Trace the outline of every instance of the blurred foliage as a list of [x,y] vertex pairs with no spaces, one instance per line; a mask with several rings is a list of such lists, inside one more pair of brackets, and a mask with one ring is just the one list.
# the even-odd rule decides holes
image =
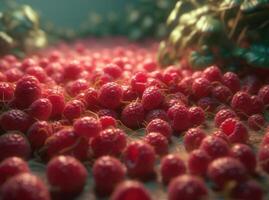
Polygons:
[[159,60],[162,65],[166,66],[179,61],[183,57],[188,58],[193,67],[205,67],[213,63],[216,63],[222,66],[237,65],[253,66],[260,67],[269,68],[269,0],[179,0],[176,4],[169,16],[167,20],[167,28],[170,33],[167,40],[161,42],[159,50]]

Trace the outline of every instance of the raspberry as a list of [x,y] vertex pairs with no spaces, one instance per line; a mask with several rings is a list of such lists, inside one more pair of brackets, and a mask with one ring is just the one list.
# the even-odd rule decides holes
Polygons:
[[115,127],[117,126],[117,122],[116,122],[115,118],[114,118],[110,116],[103,116],[99,118],[100,124],[101,122],[102,129],[106,129],[111,127]]
[[189,129],[184,136],[184,138],[183,140],[185,149],[189,152],[195,149],[199,148],[200,145],[202,141],[206,136],[205,132],[202,130],[198,128],[191,128],[193,129]]
[[[269,144],[269,133],[267,132],[263,137],[261,145],[263,146]],[[268,127],[267,128],[268,130]]]
[[47,165],[46,173],[48,180],[48,181],[52,187],[60,193],[68,193],[72,194],[81,192],[86,182],[87,176],[88,174],[86,169],[79,161],[72,157],[68,156],[60,156],[53,158]]
[[164,97],[161,91],[156,86],[152,86],[147,88],[146,88],[143,93],[142,97],[142,101],[141,102],[145,110],[150,110],[154,109],[159,108],[163,101],[164,101]]
[[223,140],[228,144],[230,143],[228,137],[223,131],[219,130],[218,130],[214,132],[212,132],[214,133],[210,136],[217,137]]
[[215,159],[220,157],[227,156],[229,153],[229,147],[227,143],[222,139],[218,137],[211,136],[207,136],[207,137],[203,139],[201,145],[200,144],[200,149],[204,150],[212,159]]
[[43,68],[37,66],[33,66],[28,68],[27,68],[25,72],[29,75],[33,76],[38,79],[41,83],[44,83],[46,81],[47,77],[47,75]]
[[87,105],[87,108],[91,110],[93,110],[97,108],[98,104],[97,95],[98,95],[97,91],[93,88],[88,88],[85,92],[85,101]]
[[22,78],[24,74],[23,73],[20,69],[15,68],[11,68],[6,71],[5,72],[6,77],[8,82],[12,82],[12,83],[17,81]]
[[183,175],[176,178],[171,181],[168,187],[168,199],[171,200],[179,200],[177,199],[184,200],[194,200],[207,199],[208,197],[208,192],[206,186],[203,181],[202,181],[198,178],[194,176],[188,175]]
[[265,143],[264,142],[263,146],[260,147],[258,154],[258,161],[261,168],[267,173],[269,173],[269,158],[268,160],[269,156],[269,145]]
[[247,75],[243,80],[243,85],[242,90],[245,91],[250,94],[256,94],[259,90],[262,84],[260,80],[259,80],[257,76],[253,75]]
[[248,145],[244,144],[237,144],[233,146],[230,151],[230,156],[235,158],[237,159],[244,165],[248,172],[254,172],[256,167],[256,156],[254,152]]
[[191,86],[193,82],[193,79],[190,77],[186,77],[184,78],[179,82],[178,87],[178,91],[182,93],[187,96],[189,96],[191,93]]
[[17,199],[24,200],[51,200],[50,195],[48,190],[44,183],[36,176],[32,175],[28,173],[21,173],[23,174],[18,174],[18,175],[11,178],[2,186],[1,191],[1,200],[19,200]]
[[200,176],[205,176],[207,171],[207,168],[211,160],[210,156],[203,150],[199,149],[197,149],[193,151],[189,154],[188,164],[188,168],[191,174],[197,175]]
[[253,130],[258,131],[263,128],[265,124],[265,120],[263,116],[259,114],[257,114],[250,116],[248,119],[248,124],[249,128]]
[[116,188],[111,197],[111,200],[138,200],[136,199],[143,200],[152,200],[149,193],[146,189],[140,182],[136,181],[125,181],[122,183]]
[[240,90],[240,81],[238,77],[235,73],[231,72],[228,72],[224,74],[222,79],[222,83],[226,86],[234,93]]
[[88,87],[88,82],[84,79],[78,79],[74,81],[68,83],[66,87],[67,93],[72,97],[76,96],[77,95],[81,92],[87,89]]
[[134,91],[141,95],[143,94],[141,93],[143,93],[145,89],[148,76],[147,75],[145,72],[137,72],[131,79],[131,86]]
[[27,136],[31,145],[31,146],[33,149],[37,149],[41,148],[44,144],[47,138],[48,138],[52,135],[53,131],[51,126],[48,122],[44,121],[37,121],[30,127],[27,133]]
[[133,90],[132,89],[130,86],[126,86],[124,87],[123,88],[123,95],[122,99],[123,98],[122,100],[126,102],[130,102],[136,100],[138,96],[137,97],[137,93]]
[[205,111],[210,112],[214,112],[214,111],[216,108],[218,104],[216,100],[212,98],[209,97],[205,97],[200,99],[199,100],[197,103],[198,106],[200,107]]
[[154,173],[155,155],[155,154],[154,150],[152,146],[142,141],[136,141],[129,143],[123,154],[123,159],[128,171],[128,175],[131,177],[134,177],[142,179],[146,179],[151,178]]
[[220,126],[226,119],[231,118],[236,118],[236,115],[234,111],[230,109],[223,109],[219,110],[216,114],[214,119],[215,125],[216,127],[220,127]]
[[64,67],[64,74],[63,74],[65,79],[72,80],[74,80],[78,78],[80,74],[83,70],[83,68],[78,61],[74,60],[74,61],[68,64]]
[[13,85],[7,82],[0,82],[0,102],[5,103],[6,103],[11,100],[14,96],[14,89]]
[[217,85],[219,86],[214,87],[211,92],[213,97],[219,101],[223,103],[229,103],[230,100],[232,96],[232,93],[228,87],[221,85]]
[[114,128],[110,128],[112,129],[106,129],[100,132],[100,134],[94,138],[93,139],[91,143],[92,149],[95,156],[98,157],[105,155],[112,155],[117,156],[121,154],[127,143],[127,140],[125,132],[123,130]]
[[29,115],[20,110],[13,109],[3,113],[0,117],[0,122],[1,128],[7,131],[12,130],[16,130],[25,133],[31,125],[32,124],[32,120]]
[[255,95],[254,95],[252,96],[251,97],[251,106],[249,110],[249,115],[254,114],[258,114],[262,113],[264,109],[264,105],[260,97],[259,97]]
[[49,99],[52,105],[52,109],[51,116],[53,118],[61,116],[64,110],[65,106],[65,99],[63,95],[64,94],[58,93],[53,92],[49,94],[48,94],[47,98]]
[[254,200],[252,199],[258,200],[262,200],[263,198],[263,191],[261,185],[256,182],[257,181],[252,180],[248,180],[248,181],[241,183],[235,186],[236,187],[232,189],[230,196],[232,199],[241,200]]
[[11,157],[7,158],[0,163],[0,175],[1,173],[0,180],[0,186],[4,183],[9,179],[21,173],[25,173],[30,171],[28,166],[26,162],[20,158],[16,157]]
[[0,161],[4,159],[12,156],[16,156],[24,159],[28,159],[30,157],[31,151],[30,145],[26,138],[23,136],[19,134],[11,132],[12,133],[7,133],[3,135],[0,136]]
[[34,101],[41,97],[41,87],[39,82],[35,77],[31,76],[26,76],[22,78],[17,82],[17,83],[14,94],[16,99],[19,104],[19,108],[26,108],[31,105]]
[[161,169],[160,169],[162,180],[165,184],[167,184],[175,177],[186,173],[186,168],[184,163],[182,159],[177,155],[173,154],[168,154],[170,155],[166,155],[161,161]]
[[102,128],[99,120],[96,119],[92,117],[83,117],[76,120],[73,125],[74,131],[74,133],[78,136],[84,137],[87,138],[92,138],[98,135]]
[[76,100],[72,100],[68,102],[67,102],[64,108],[63,112],[63,116],[67,119],[71,121],[75,119],[80,117],[85,110],[85,106],[82,101]]
[[210,82],[207,79],[203,78],[198,78],[194,80],[192,84],[192,91],[194,96],[198,99],[203,98],[201,97],[206,97],[210,94],[211,88]]
[[238,91],[233,97],[231,101],[231,106],[234,110],[238,112],[242,115],[248,115],[252,104],[250,95],[247,93],[242,91]]
[[214,182],[216,186],[222,188],[229,184],[231,182],[235,182],[237,183],[245,180],[247,175],[246,170],[243,164],[238,160],[234,158],[230,157],[222,157],[224,158],[220,158],[216,159],[210,163],[207,173],[209,178]]
[[93,176],[95,184],[95,188],[98,194],[102,196],[105,195],[109,194],[114,190],[115,186],[123,180],[126,172],[126,170],[124,166],[118,159],[108,156],[103,156],[98,159],[94,162],[93,169]]
[[203,77],[207,79],[208,81],[212,82],[216,82],[216,81],[220,82],[222,81],[222,77],[221,70],[216,66],[210,66],[212,67],[207,67],[203,72]]
[[157,69],[157,65],[158,66],[156,62],[153,60],[147,59],[149,60],[145,60],[143,63],[143,67],[146,71],[151,72]]
[[199,107],[194,106],[190,108],[189,111],[189,119],[192,125],[194,126],[198,126],[202,124],[205,120],[205,114],[203,109]]
[[148,133],[153,132],[158,132],[160,133],[168,139],[170,139],[170,138],[172,134],[172,129],[169,123],[161,119],[157,119],[159,118],[153,120],[146,126],[146,130]]
[[49,99],[45,98],[41,98],[35,101],[30,105],[29,110],[28,112],[30,116],[36,119],[41,120],[48,120],[50,118],[52,111],[52,105]]
[[102,86],[99,91],[98,96],[98,102],[103,106],[110,109],[115,109],[119,107],[121,103],[123,94],[123,91],[120,85],[116,84],[118,83],[110,82],[112,83],[107,83]]
[[111,63],[111,64],[106,65],[103,69],[104,72],[109,75],[115,79],[119,78],[121,76],[122,72],[122,70],[118,65],[114,64]]
[[238,119],[228,118],[221,124],[220,129],[227,135],[230,142],[233,143],[246,143],[248,140],[248,132],[246,128],[243,124],[243,123],[237,120]]
[[97,113],[97,114],[99,117],[108,116],[112,117],[116,119],[118,119],[118,113],[113,110],[107,109],[100,109]]
[[154,149],[156,153],[156,154],[161,155],[167,154],[168,152],[168,142],[167,138],[160,133],[158,132],[150,132],[145,136],[144,141],[151,145]]
[[171,124],[174,130],[179,132],[184,131],[188,129],[190,125],[189,114],[189,112],[186,106],[177,104],[168,109],[167,114],[168,112],[168,116],[171,120]]
[[148,112],[146,116],[146,120],[148,123],[155,119],[159,118],[160,119],[166,121],[168,121],[168,117],[166,113],[163,109],[154,109],[156,110],[152,110]]
[[265,105],[269,104],[269,85],[265,85],[261,88],[260,89],[258,93],[258,95],[261,99]]
[[144,113],[144,109],[141,103],[137,102],[133,102],[129,104],[123,109],[123,110],[121,114],[121,120],[125,126],[129,127],[130,128],[136,128],[140,127],[144,120],[145,115]]

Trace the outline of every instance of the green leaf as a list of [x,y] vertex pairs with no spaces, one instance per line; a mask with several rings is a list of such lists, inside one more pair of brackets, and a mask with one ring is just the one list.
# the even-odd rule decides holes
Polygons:
[[245,58],[247,63],[253,65],[257,67],[268,68],[269,68],[269,46],[264,45],[260,44],[256,44],[254,45],[253,45],[243,53],[243,57]]
[[241,6],[242,7],[240,7],[242,11],[247,13],[251,13],[255,11],[260,8],[264,7],[266,4],[268,7],[269,1],[269,0],[244,0],[244,1]]
[[244,0],[224,0],[222,4],[219,6],[223,9],[231,9],[237,7],[239,7]]
[[208,66],[214,62],[214,56],[211,54],[209,54],[203,55],[196,51],[193,51],[191,54],[189,59],[191,63],[194,68],[203,68]]
[[197,30],[203,34],[209,34],[218,33],[222,31],[223,30],[222,25],[220,21],[210,16],[202,16],[196,24],[196,26]]

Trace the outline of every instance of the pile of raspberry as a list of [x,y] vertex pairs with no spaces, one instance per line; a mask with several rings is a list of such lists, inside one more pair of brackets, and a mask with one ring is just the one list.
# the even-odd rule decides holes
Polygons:
[[[0,200],[31,200],[74,199],[87,193],[85,199],[138,200],[201,200],[214,199],[261,200],[268,197],[268,189],[264,187],[269,184],[269,131],[267,134],[267,110],[269,103],[269,87],[268,72],[261,70],[253,72],[222,72],[218,66],[210,66],[203,70],[193,71],[184,59],[177,65],[161,68],[156,61],[156,43],[148,41],[141,44],[131,43],[121,38],[108,39],[90,39],[68,44],[63,43],[21,59],[8,55],[0,58],[0,104],[1,108],[0,125]],[[28,161],[34,161],[45,167],[41,177],[29,166]]]

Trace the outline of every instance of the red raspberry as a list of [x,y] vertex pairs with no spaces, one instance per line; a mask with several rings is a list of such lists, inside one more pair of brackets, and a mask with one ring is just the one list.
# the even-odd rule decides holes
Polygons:
[[200,176],[205,176],[207,171],[207,168],[211,160],[210,156],[203,150],[199,149],[197,149],[193,151],[189,154],[188,164],[188,168],[191,174],[197,175]]
[[125,181],[122,183],[116,188],[111,197],[111,200],[139,200],[152,200],[149,193],[146,189],[140,182],[136,181]]
[[11,132],[12,133],[7,133],[3,135],[0,136],[0,161],[4,159],[12,156],[16,156],[24,159],[28,159],[30,157],[31,151],[30,145],[27,139],[23,136],[19,134]]
[[254,94],[258,93],[259,90],[262,85],[261,81],[259,80],[257,76],[253,75],[247,75],[243,80],[243,85],[242,90],[245,91],[250,94]]
[[124,88],[123,86],[123,101],[128,102],[130,102],[136,100],[138,97],[136,92],[129,86],[125,86]]
[[117,126],[117,122],[116,119],[110,116],[103,116],[99,118],[100,124],[101,122],[102,129],[106,129],[112,127],[116,128],[115,127]]
[[118,159],[108,156],[103,156],[98,159],[94,162],[93,169],[93,176],[95,184],[95,188],[98,194],[101,196],[109,194],[114,190],[115,186],[123,180],[125,176],[126,171],[125,167]]
[[44,144],[47,138],[49,138],[52,134],[53,133],[51,125],[48,122],[44,121],[37,121],[30,127],[28,131],[27,136],[31,145],[33,149],[37,149],[41,148]]
[[211,86],[209,81],[207,79],[203,78],[198,78],[194,80],[192,86],[192,88],[193,96],[194,94],[195,98],[200,99],[200,98],[209,96],[211,90]]
[[177,155],[173,154],[168,154],[170,155],[166,155],[161,161],[161,169],[160,169],[162,180],[165,184],[168,184],[173,178],[186,173],[186,168],[184,163],[182,159]]
[[184,136],[184,138],[183,140],[185,149],[189,152],[195,149],[199,148],[200,145],[202,141],[206,136],[205,132],[202,130],[198,128],[191,128],[193,129],[189,129]]
[[159,118],[160,119],[166,121],[168,121],[168,117],[166,112],[164,111],[166,110],[160,109],[154,109],[156,110],[152,110],[148,112],[146,116],[146,120],[148,123],[155,119]]
[[63,116],[67,119],[71,121],[75,119],[80,117],[85,110],[85,106],[82,101],[76,100],[72,100],[68,102],[67,102],[64,108],[63,112]]
[[123,91],[120,85],[116,84],[118,83],[110,82],[112,83],[107,83],[102,86],[99,91],[98,96],[98,102],[103,106],[110,109],[115,109],[119,107],[121,103],[123,94]]
[[143,67],[146,71],[151,72],[157,69],[158,65],[156,62],[156,61],[149,59],[145,60],[143,63]]
[[255,95],[254,95],[252,96],[251,97],[251,106],[249,110],[249,115],[254,114],[258,114],[262,113],[264,109],[264,105],[260,97],[259,97]]
[[263,116],[259,114],[257,114],[250,116],[248,119],[248,125],[250,129],[257,131],[261,130],[264,126],[265,124],[265,120]]
[[224,158],[220,158],[216,159],[210,163],[207,173],[209,178],[214,182],[216,186],[222,188],[232,182],[236,182],[237,183],[245,180],[247,175],[246,169],[245,168],[243,164],[238,160],[234,158],[230,157],[222,157]]
[[186,106],[177,104],[168,109],[167,113],[169,118],[173,121],[171,121],[172,128],[176,131],[180,132],[184,131],[188,129],[190,125],[189,114],[188,108]]
[[65,100],[64,95],[58,92],[52,91],[54,92],[50,92],[47,96],[47,97],[50,101],[52,105],[52,109],[51,116],[53,118],[61,116],[65,107]]
[[214,87],[211,92],[213,97],[219,101],[223,103],[229,103],[230,100],[232,96],[232,93],[228,87],[221,85],[217,85],[219,86]]
[[264,145],[260,147],[258,154],[258,161],[261,168],[267,173],[269,173],[269,145],[265,143],[262,144]]
[[269,85],[265,85],[259,90],[258,95],[261,99],[265,105],[269,104]]
[[85,101],[87,105],[87,108],[91,110],[93,110],[97,108],[98,104],[97,95],[98,95],[97,91],[93,88],[88,88],[85,92]]
[[157,119],[159,118],[153,120],[146,126],[146,130],[148,133],[153,132],[158,132],[160,133],[168,139],[170,139],[170,138],[172,134],[172,129],[169,123],[161,119]]
[[52,105],[49,99],[45,98],[41,98],[35,101],[30,105],[29,110],[28,112],[30,116],[38,120],[47,120],[49,119],[52,112]]
[[44,83],[46,81],[47,77],[47,75],[43,68],[37,66],[34,66],[27,68],[25,72],[26,72],[26,74],[33,76],[38,79],[41,83]]
[[238,91],[233,97],[231,102],[231,106],[234,110],[238,112],[242,115],[245,116],[249,114],[252,103],[250,95],[247,93],[242,91]]
[[108,116],[112,117],[116,119],[118,119],[118,113],[113,110],[107,109],[100,109],[97,113],[97,114],[99,117]]
[[88,82],[84,79],[79,79],[68,83],[66,87],[67,93],[72,97],[73,97],[77,95],[81,92],[87,89],[88,89]]
[[207,67],[203,72],[203,77],[207,79],[208,81],[212,82],[216,82],[216,81],[220,82],[222,81],[222,77],[221,70],[216,66],[209,66],[211,67]]
[[92,138],[98,135],[102,128],[99,120],[96,119],[92,117],[83,117],[78,119],[73,123],[74,133],[78,136],[88,138]]
[[219,110],[216,114],[214,120],[216,128],[217,127],[219,127],[226,119],[231,118],[236,118],[236,115],[234,111],[230,109],[223,109]]
[[223,84],[226,86],[234,93],[240,90],[240,81],[238,77],[235,73],[231,72],[228,72],[224,74],[222,80]]
[[187,96],[189,96],[191,93],[191,86],[193,82],[193,79],[190,77],[186,77],[184,78],[179,82],[178,87],[178,91],[182,93]]
[[150,110],[155,109],[159,107],[161,107],[160,106],[164,100],[164,96],[160,90],[160,89],[155,86],[151,86],[151,87],[146,88],[143,93],[142,97],[142,101],[141,101],[143,106],[145,110]]
[[51,200],[50,195],[48,190],[45,184],[36,176],[26,173],[21,173],[23,174],[18,174],[18,175],[11,178],[2,186],[1,191],[1,200],[19,200],[17,199],[24,200]]
[[154,150],[152,146],[142,141],[136,141],[129,143],[123,154],[123,159],[128,171],[128,175],[131,177],[134,177],[142,179],[146,179],[151,178],[154,173],[155,155],[155,154]]
[[137,72],[131,79],[131,86],[134,91],[141,95],[143,94],[141,93],[143,93],[145,89],[148,76],[147,75],[145,72]]
[[203,109],[205,111],[210,112],[214,112],[214,111],[218,105],[218,102],[214,99],[209,97],[205,97],[200,99],[199,100],[197,103],[197,105]]
[[26,162],[20,158],[16,157],[11,157],[7,158],[0,163],[0,175],[1,173],[0,180],[0,186],[4,183],[9,179],[21,173],[25,173],[30,171],[28,166]]
[[111,63],[111,64],[106,65],[103,69],[104,72],[109,75],[115,79],[119,78],[121,76],[122,72],[122,70],[118,65],[114,64]]
[[252,199],[258,200],[262,200],[264,195],[263,196],[263,191],[261,185],[255,181],[253,180],[248,180],[248,181],[241,183],[235,186],[236,187],[232,189],[230,196],[232,199],[241,200],[254,200]]
[[168,199],[171,200],[194,200],[207,199],[208,197],[208,192],[206,186],[203,181],[198,178],[194,176],[188,175],[182,175],[172,180],[168,187]]
[[154,149],[156,153],[156,154],[161,155],[167,154],[168,152],[168,142],[167,138],[160,133],[158,132],[150,132],[145,136],[144,141],[151,145]]
[[256,164],[256,156],[254,152],[248,145],[244,144],[237,144],[233,146],[230,151],[230,156],[235,158],[239,160],[245,167],[250,173],[255,172]]
[[211,136],[216,137],[217,137],[223,140],[228,144],[230,143],[228,137],[223,131],[219,130],[218,130],[214,132],[213,132]]
[[212,159],[215,159],[220,157],[227,156],[229,153],[229,147],[227,143],[222,139],[218,137],[211,136],[207,136],[207,137],[203,139],[201,145],[200,144],[200,149],[204,150]]
[[194,126],[198,126],[202,124],[205,120],[205,114],[204,110],[200,107],[198,107],[194,106],[190,108],[189,111],[189,119],[192,125]]
[[130,128],[137,128],[141,126],[141,125],[144,121],[145,114],[144,113],[144,109],[141,103],[137,102],[133,102],[129,104],[123,109],[123,110],[121,114],[121,120],[125,126],[129,127]]
[[233,143],[246,143],[248,140],[248,136],[249,138],[248,132],[246,128],[243,123],[237,120],[238,119],[228,118],[221,124],[220,129],[227,135],[230,142]]
[[86,169],[79,161],[74,158],[70,156],[60,156],[53,158],[47,165],[46,173],[48,180],[48,181],[52,187],[60,193],[68,193],[72,194],[81,192],[86,182],[87,176],[88,174]]
[[32,120],[29,115],[20,110],[13,109],[3,113],[0,117],[0,122],[1,128],[7,131],[12,130],[17,130],[22,132],[25,133],[31,125],[32,124]]
[[20,69],[16,68],[11,68],[6,71],[5,72],[6,77],[8,82],[12,82],[12,83],[17,81],[22,78],[24,74]]
[[14,96],[14,89],[13,85],[7,82],[0,82],[0,102],[5,103],[6,103],[11,100]]
[[91,143],[92,149],[95,156],[98,157],[105,155],[112,155],[116,156],[121,154],[127,143],[127,140],[125,132],[123,130],[114,128],[110,128],[112,129],[106,129],[100,132],[100,134],[94,138],[93,139]]
[[19,108],[26,108],[31,105],[34,101],[41,97],[41,87],[39,82],[35,77],[31,76],[26,76],[22,78],[17,82],[17,83],[14,94],[15,94],[15,97],[19,105]]
[[263,146],[269,144],[269,136],[268,129],[269,127],[267,127],[267,131],[265,135],[263,137],[261,144]]
[[74,61],[68,64],[64,67],[64,74],[63,74],[65,79],[72,80],[74,80],[78,78],[80,74],[83,70],[83,67],[82,66],[78,61],[74,60]]

